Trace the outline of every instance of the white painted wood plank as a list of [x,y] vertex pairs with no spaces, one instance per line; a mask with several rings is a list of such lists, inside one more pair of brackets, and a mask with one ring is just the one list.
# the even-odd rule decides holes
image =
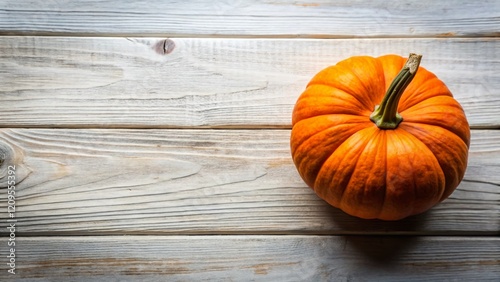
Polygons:
[[24,234],[183,234],[261,234],[278,233],[311,234],[498,234],[500,230],[500,175],[500,130],[473,130],[469,164],[465,179],[451,197],[427,213],[398,222],[385,222],[360,220],[346,215],[323,202],[301,180],[291,160],[289,149],[289,130],[137,130],[1,129],[0,134],[0,150],[6,157],[0,169],[2,194],[0,210],[6,210],[7,165],[16,165],[18,231]]
[[[464,108],[472,126],[498,128],[500,124],[500,78],[498,74],[500,67],[500,38],[488,39],[347,39],[340,40],[266,39],[174,39],[166,41],[160,38],[147,39],[51,37],[0,37],[0,127],[124,127],[147,128],[170,127],[290,127],[292,109],[296,100],[314,74],[326,67],[353,55],[365,55],[377,56],[389,53],[407,55],[410,51],[424,54],[422,65],[435,73],[447,84]],[[169,53],[163,54],[164,45]]]
[[[16,243],[16,281],[230,281],[498,281],[500,277],[500,238],[488,237],[388,237],[346,236],[125,236],[90,237],[42,237],[20,238]],[[5,269],[0,276],[8,276]]]
[[389,37],[456,36],[498,36],[500,28],[500,2],[495,0],[472,1],[464,0],[449,2],[444,1],[416,0],[407,1],[365,0],[360,1],[344,0],[335,1],[323,0],[285,1],[248,0],[228,1],[223,0],[211,1],[196,0],[190,1],[166,1],[162,0],[148,1],[97,1],[93,0],[71,1],[48,0],[43,2],[31,0],[5,0],[0,2],[0,34],[128,35],[143,36],[240,36],[305,37]]

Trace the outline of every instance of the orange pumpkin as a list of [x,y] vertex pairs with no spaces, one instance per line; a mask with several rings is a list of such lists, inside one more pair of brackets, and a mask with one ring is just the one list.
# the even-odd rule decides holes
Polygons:
[[466,169],[470,136],[470,129],[463,110],[444,83],[432,73],[419,66],[421,57],[411,53],[408,60],[396,55],[388,55],[375,58],[367,56],[351,57],[321,71],[313,77],[296,103],[292,117],[291,148],[292,158],[303,180],[325,201],[351,215],[367,219],[397,220],[426,211],[449,196],[456,188],[462,179]]

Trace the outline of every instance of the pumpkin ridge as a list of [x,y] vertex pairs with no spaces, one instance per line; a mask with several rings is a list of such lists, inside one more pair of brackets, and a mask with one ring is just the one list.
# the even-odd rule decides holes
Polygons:
[[444,124],[434,124],[429,122],[423,121],[408,121],[407,119],[406,124],[419,124],[431,126],[441,128],[452,134],[456,136],[462,141],[463,141],[465,145],[469,148],[470,144],[470,137],[466,136],[462,136],[462,135],[459,129],[458,129],[455,131],[450,130],[449,126]]
[[[380,206],[379,210],[377,214],[381,212],[383,209],[385,202],[386,193],[387,175],[387,150],[386,131],[384,130],[378,130],[376,134],[376,138],[379,139],[373,142],[377,142],[378,146],[382,146],[382,143],[385,147],[385,150],[381,151],[377,151],[375,158],[377,160],[381,158],[380,154],[384,155],[385,162],[384,160],[383,164],[384,166],[383,170],[385,171],[384,182],[384,189],[382,189],[383,193],[383,200]],[[372,169],[371,172],[373,171]]]
[[[425,147],[429,152],[431,152],[433,157],[434,157],[438,164],[440,169],[444,176],[445,176],[445,170],[442,166],[441,162],[439,160],[436,156],[434,150],[431,149],[425,142],[420,139],[418,135],[413,133],[414,132],[410,132],[403,126],[401,129],[403,130],[414,138],[412,141],[414,146],[412,147],[416,147],[414,142],[418,142],[418,145],[421,146]],[[447,183],[446,177],[445,177],[444,178],[444,187],[442,192],[439,198],[442,196],[446,189],[446,181]],[[426,130],[416,127],[414,127],[415,130],[424,131]]]
[[[387,212],[386,210],[386,206],[385,206],[388,201],[388,195],[387,191],[388,187],[387,186],[390,181],[388,180],[389,175],[390,174],[386,173],[386,177],[385,181],[386,185],[386,191],[381,210],[379,214],[378,213],[378,218],[381,218],[385,220],[391,220],[393,219],[388,218],[383,214]],[[393,134],[394,135],[392,142],[393,143],[392,147],[395,147],[394,142],[397,138],[398,143],[403,144],[407,143],[406,142],[402,140],[400,136],[397,134]],[[390,147],[389,144],[386,144],[386,168],[389,167],[388,162],[389,162],[388,151]],[[412,212],[409,212],[403,216],[397,213],[397,217],[401,217],[403,218],[408,216]],[[414,173],[412,170],[413,182],[415,182],[415,180]],[[389,142],[389,137],[387,137],[386,142]],[[415,195],[415,191],[413,191],[414,196]],[[397,130],[401,131],[400,130],[399,127]],[[413,187],[415,187],[415,183],[414,183]],[[391,135],[393,131],[391,131]],[[387,168],[386,171],[387,172]]]
[[[444,174],[445,178],[445,188],[440,198],[440,202],[441,201],[447,198],[460,182],[462,180],[465,173],[465,168],[462,172],[458,169],[453,169],[456,166],[453,164],[446,163],[446,160],[442,160],[437,157],[435,150],[429,147],[420,136],[420,134],[416,134],[414,131],[424,134],[429,131],[415,123],[406,123],[402,128],[407,132],[412,135],[421,142],[431,151],[436,158],[441,169]],[[456,146],[465,146],[465,154],[467,154],[468,148],[467,144],[458,136],[449,131],[445,128],[437,126],[431,125],[424,125],[426,126],[435,127],[439,128],[445,132],[441,135],[449,134],[451,136],[455,136],[457,141],[462,143]],[[431,142],[439,142],[440,140],[437,136],[426,134]],[[464,161],[466,163],[461,163],[459,167],[465,166],[467,162],[467,155]],[[449,147],[451,145],[447,142],[447,146],[437,146],[440,147]],[[450,173],[450,166],[452,170],[451,176]],[[451,150],[455,153],[458,152],[455,150]],[[450,186],[450,181],[454,184]],[[458,157],[457,159],[459,160],[462,158]],[[453,177],[449,180],[448,177]]]
[[[330,86],[339,89],[355,98],[366,111],[372,111],[378,101],[375,101],[370,90],[376,91],[374,86],[372,90],[370,81],[373,77],[360,77],[356,71],[352,64],[357,64],[359,67],[363,62],[365,67],[370,69],[372,64],[377,71],[377,76],[381,70],[383,73],[383,66],[378,59],[370,56],[355,56],[339,62],[335,65],[326,68],[321,71],[309,82],[307,86],[315,84],[329,85]],[[354,84],[361,85],[360,89],[355,90],[349,87],[344,76],[348,77],[350,82],[355,82]],[[328,75],[328,79],[324,77]],[[366,92],[366,96],[362,94]],[[360,92],[356,90],[362,90]]]
[[[315,83],[310,85],[315,86],[319,86],[331,88],[331,91],[338,91],[343,93],[347,96],[348,96],[352,97],[355,101],[347,99],[344,97],[338,96],[332,97],[333,95],[327,93],[321,92],[319,94],[315,94],[316,97],[320,97],[328,99],[334,98],[341,102],[352,104],[360,109],[360,111],[359,115],[367,115],[363,113],[360,112],[363,111],[367,111],[364,104],[360,102],[360,100],[354,95],[340,88],[325,84]],[[306,99],[311,98],[307,96],[301,99]]]
[[424,103],[428,100],[437,97],[446,97],[453,98],[453,96],[451,96],[449,92],[447,93],[443,91],[444,92],[439,92],[434,95],[425,98],[417,101],[412,101],[411,99],[409,103],[408,100],[408,99],[403,100],[404,95],[402,98],[402,100],[400,103],[400,108],[398,109],[400,113],[401,113],[419,105],[422,103]]
[[[366,84],[371,84],[368,82],[366,82],[367,78],[362,78],[359,76],[351,65],[349,65],[349,71],[356,77],[363,87],[367,94],[373,94],[375,93],[370,93],[370,89],[366,89]],[[379,101],[373,101],[372,99],[372,95],[368,95],[366,96],[370,98],[369,101],[373,105],[364,104],[366,103],[360,102],[360,103],[365,106],[365,109],[371,112],[377,103]],[[384,80],[385,82],[385,73],[384,73],[382,64],[378,61],[378,59],[373,57],[367,56],[361,56],[358,58],[368,58],[376,62],[379,66],[379,68],[381,68]],[[358,100],[356,96],[359,94],[357,94],[353,92],[355,94],[350,94]],[[377,72],[377,75],[379,75],[379,72]],[[361,97],[363,95],[358,95]],[[385,84],[384,87],[385,89]]]
[[[312,183],[315,183],[318,175],[321,169],[328,159],[344,142],[350,138],[355,134],[366,127],[370,126],[372,124],[368,123],[358,122],[360,123],[352,123],[352,125],[357,127],[352,129],[353,133],[345,137],[343,141],[340,141],[338,145],[332,150],[329,156],[324,159],[321,163],[316,164],[317,167],[319,167],[316,171],[315,176]],[[349,124],[342,123],[344,124],[338,124],[334,126],[328,127],[324,129],[319,131],[303,140],[301,144],[294,150],[293,154],[295,155],[295,152],[299,151],[305,146],[309,146],[308,141],[312,138],[316,137],[320,134],[325,133],[325,131],[330,130],[334,131],[340,129],[332,129],[339,126],[344,127],[349,125]],[[306,158],[302,158],[300,162],[296,165],[299,167],[302,167],[305,161],[309,160]]]
[[[330,114],[322,114],[313,116],[299,120],[298,122],[305,121],[319,117],[325,117],[341,115],[347,116],[351,116],[354,118],[363,118],[367,116],[361,115],[350,114],[340,113],[341,114],[336,113],[332,113]],[[359,121],[347,123],[342,123],[345,124],[359,124],[367,122],[369,122],[369,119],[366,120],[368,121]],[[328,129],[326,128],[321,131]]]
[[387,142],[387,134],[384,133],[384,141],[383,141],[385,145],[385,175],[384,184],[385,182],[384,196],[382,201],[382,205],[380,205],[380,209],[378,213],[376,218],[380,218],[385,208],[385,205],[387,201],[387,175],[388,177],[387,170],[388,166],[389,168],[388,161],[389,163],[389,158],[387,158],[387,147],[388,149]]
[[[403,109],[399,109],[400,114],[404,113],[406,111],[411,110],[415,110],[411,108],[413,108],[416,107],[430,99],[438,97],[452,97],[448,94],[450,93],[446,93],[442,92],[444,93],[440,93],[419,101],[410,105],[408,105],[404,104],[402,108]],[[404,103],[407,101],[400,101],[403,102]],[[434,106],[439,106],[437,105],[431,105]],[[447,103],[446,105],[448,105]]]
[[[441,201],[443,196],[445,193],[447,189],[447,182],[445,170],[442,165],[440,161],[435,154],[434,150],[431,149],[428,145],[415,135],[405,130],[407,133],[414,137],[413,142],[415,145],[417,141],[420,147],[421,145],[430,151],[439,168],[443,178],[442,177],[443,183],[442,190],[439,195],[438,200],[437,202],[432,205],[433,206]],[[415,206],[412,212],[412,214],[415,210]],[[416,178],[414,178],[415,182]]]
[[[372,128],[373,127],[368,127],[358,131],[353,134],[343,142],[342,143],[337,149],[345,143],[348,139],[353,138],[354,135],[358,135],[359,134],[361,138],[359,142],[363,142],[362,148],[358,149],[358,153],[356,156],[356,162],[353,167],[351,174],[348,176],[349,180],[342,191],[342,192],[339,198],[339,208],[344,209],[342,206],[344,196],[346,191],[350,186],[349,184],[351,183],[353,174],[355,173],[357,165],[358,165],[360,156],[366,148],[370,141],[370,138],[367,137],[365,132]],[[348,155],[344,155],[341,162],[343,162],[347,156]],[[328,159],[322,164],[324,165],[333,154],[333,151],[332,153]],[[337,173],[337,172],[336,172],[331,179],[332,181]],[[373,131],[370,137],[373,136],[373,134],[377,131]],[[318,174],[320,174],[322,169],[321,167]],[[360,133],[363,132],[363,134]]]
[[[452,93],[447,87],[442,80],[441,80],[434,74],[423,67],[419,67],[417,74],[412,82],[408,87],[406,91],[401,98],[400,104],[404,109],[409,108],[414,105],[433,97],[443,95],[453,97]],[[438,89],[438,93],[433,93],[434,89]],[[424,78],[421,77],[425,77],[424,81],[420,81]],[[431,90],[431,94],[427,93]],[[420,97],[423,95],[425,97]]]
[[[371,145],[375,144],[377,148],[381,142],[381,136],[385,136],[385,131],[376,129],[371,132],[366,132],[367,130],[362,134],[364,143],[364,147],[359,149],[359,154],[357,157],[356,162],[353,169],[348,182],[341,196],[339,208],[346,210],[346,206],[341,206],[347,201],[344,201],[344,197],[346,193],[349,188],[355,186],[352,181],[357,177],[355,177],[359,170],[367,169],[363,167],[359,168],[360,160],[364,154],[373,154],[366,149]],[[368,179],[365,179],[362,187],[355,193],[359,195],[364,195],[361,199],[360,203],[366,202],[367,187],[368,189],[371,186],[367,184]],[[366,208],[361,204],[361,210],[358,214],[359,217],[367,218],[365,215],[361,215],[361,213],[366,213]],[[381,158],[378,149],[374,159]],[[373,173],[373,165],[372,167],[369,174]],[[385,198],[385,190],[387,189],[382,189]],[[386,155],[386,152],[381,153]],[[384,171],[386,166],[384,165]],[[354,215],[357,212],[353,212]]]
[[293,109],[292,116],[292,126],[296,124],[299,121],[304,119],[327,114],[337,114],[359,116],[365,116],[370,113],[364,109],[364,107],[355,96],[340,89],[326,84],[314,84],[306,89],[299,97]]
[[[431,205],[431,207],[437,204],[440,200],[443,194],[445,193],[446,189],[446,178],[445,173],[441,164],[437,158],[434,154],[434,151],[421,140],[416,136],[405,130],[405,131],[413,137],[412,139],[408,138],[410,139],[412,143],[412,147],[416,147],[421,146],[425,147],[431,154],[434,158],[438,166],[443,177],[443,181],[442,190],[439,192],[438,201],[437,201]],[[415,174],[415,170],[412,170],[412,175],[414,184],[413,189],[414,198],[417,198],[417,189],[419,188],[417,182],[417,178]],[[415,205],[415,202],[412,202],[413,205],[410,214],[414,214],[422,211],[416,209],[419,207]],[[417,144],[418,141],[418,146]]]
[[[412,195],[414,199],[416,198],[416,194],[417,194],[416,190],[418,185],[417,184],[416,180],[415,171],[413,168],[411,171],[411,176],[413,181],[412,191]],[[411,142],[411,147],[415,148],[415,141],[410,138],[406,138],[403,141],[403,137],[399,135],[395,135],[400,141],[402,143],[406,146],[408,146],[408,143]],[[405,218],[414,212],[415,208],[414,202],[412,200],[412,205],[409,213],[405,215],[404,216]],[[412,168],[413,167],[413,163],[407,155],[405,160],[412,164]]]
[[[417,194],[418,184],[416,180],[417,180],[414,169],[411,170],[413,182],[413,197],[416,198]],[[433,151],[424,143],[420,140],[414,136],[421,144],[418,145],[421,146],[425,146],[429,151],[433,153]],[[416,210],[415,202],[413,200],[411,209],[410,214],[414,214]],[[414,148],[417,147],[415,140],[416,142],[416,140],[408,138],[412,144],[410,145]],[[444,179],[445,183],[441,193],[440,194],[439,199],[441,196],[444,192],[446,185],[446,178]],[[437,162],[442,172],[443,170],[437,159]]]
[[[353,102],[346,99],[342,99],[335,97],[329,97],[325,95],[322,99],[329,99],[332,103],[326,103],[321,107],[316,108],[314,112],[309,111],[302,109],[297,110],[297,114],[301,116],[301,120],[313,117],[325,115],[339,115],[366,116],[370,113],[364,109],[361,105],[356,105],[356,102]],[[309,97],[304,97],[299,103],[313,104],[313,101],[308,101]]]
[[[354,121],[352,122],[348,122],[336,123],[333,125],[328,126],[322,129],[317,130],[314,134],[311,135],[306,138],[301,140],[301,144],[297,147],[297,149],[304,145],[304,143],[308,141],[309,139],[318,135],[325,132],[326,130],[330,130],[335,127],[339,126],[358,125],[365,123],[365,121]],[[303,119],[297,121],[296,124],[306,122],[311,122],[311,119],[316,119],[321,117],[338,116],[339,114],[325,114],[323,115],[319,115],[310,117]],[[355,118],[359,118],[361,116],[355,115],[345,114],[341,114],[343,116],[351,116]]]
[[454,135],[460,139],[463,143],[465,146],[469,147],[469,144],[459,135],[445,127],[438,125],[423,122],[419,122],[414,121],[410,122],[406,122],[405,124],[412,127],[418,127],[419,124],[440,128],[447,131],[447,133]]
[[337,89],[351,96],[364,108],[366,107],[364,103],[362,103],[360,99],[354,94],[350,91],[348,91],[349,89],[345,90],[347,89],[344,87],[340,87],[344,85],[338,84],[340,85],[337,85],[328,83],[324,83],[314,82],[315,83],[310,83],[306,86],[308,87],[311,85],[318,85],[327,86],[332,88]]
[[[397,128],[399,132],[395,133],[391,132],[393,146],[403,145],[404,152],[413,152],[410,159],[408,154],[403,160],[400,156],[395,157],[405,163],[410,164],[411,169],[406,168],[405,171],[410,172],[412,176],[411,183],[413,183],[412,198],[409,202],[413,205],[405,210],[398,210],[398,214],[385,209],[385,214],[381,213],[378,218],[385,220],[396,220],[407,217],[413,214],[417,214],[427,210],[438,203],[445,190],[445,175],[437,158],[427,145],[415,136],[402,128]],[[414,174],[417,171],[429,171],[436,181],[435,183],[441,190],[431,189],[435,186],[423,186],[419,181],[421,178]],[[426,149],[419,154],[413,150],[419,147]],[[422,195],[430,195],[432,198],[421,199]],[[418,163],[423,160],[429,160],[422,164]],[[429,170],[423,168],[430,165]],[[425,205],[416,206],[416,203]],[[387,180],[387,185],[392,181]],[[408,192],[408,187],[403,188]],[[387,161],[391,161],[388,156]],[[395,197],[390,200],[394,201]],[[394,161],[394,153],[392,159]],[[393,173],[392,177],[395,179]],[[426,178],[431,176],[427,175]],[[421,190],[427,188],[427,190]]]

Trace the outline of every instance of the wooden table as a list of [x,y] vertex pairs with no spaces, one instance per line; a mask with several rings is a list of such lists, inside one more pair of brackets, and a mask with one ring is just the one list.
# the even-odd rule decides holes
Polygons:
[[[0,280],[33,281],[256,281],[500,281],[500,10],[500,1],[352,1],[221,1],[55,1],[4,0],[0,4],[0,78],[1,232]],[[289,141],[292,106],[310,78],[320,69],[353,55],[378,55],[393,53],[406,56],[410,51],[424,54],[422,65],[444,80],[464,108],[472,128],[469,163],[465,178],[452,196],[428,212],[397,222],[368,221],[353,218],[324,203],[302,182],[290,158]],[[7,183],[15,165],[15,212],[8,213]],[[15,275],[8,273],[11,253],[15,255]],[[13,235],[15,239],[15,252],[8,245]]]

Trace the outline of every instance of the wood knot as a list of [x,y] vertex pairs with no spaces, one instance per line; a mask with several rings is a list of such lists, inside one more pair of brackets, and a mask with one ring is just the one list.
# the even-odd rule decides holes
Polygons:
[[161,55],[166,55],[171,53],[175,48],[175,44],[173,40],[169,39],[164,39],[155,43],[152,47],[153,50],[157,53]]
[[7,187],[8,179],[9,174],[12,178],[15,173],[15,182],[18,183],[20,182],[29,174],[24,164],[24,155],[22,151],[18,148],[13,148],[9,143],[0,141],[0,188],[4,188]]
[[12,163],[13,160],[15,155],[14,150],[9,144],[2,142],[0,142],[0,167],[4,167],[6,165],[10,163]]

